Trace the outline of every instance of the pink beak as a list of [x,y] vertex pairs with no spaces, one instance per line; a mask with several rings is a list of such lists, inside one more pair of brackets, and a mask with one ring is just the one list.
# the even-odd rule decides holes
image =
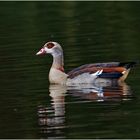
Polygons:
[[42,55],[46,54],[46,52],[44,48],[43,48],[38,52],[37,51],[36,55]]

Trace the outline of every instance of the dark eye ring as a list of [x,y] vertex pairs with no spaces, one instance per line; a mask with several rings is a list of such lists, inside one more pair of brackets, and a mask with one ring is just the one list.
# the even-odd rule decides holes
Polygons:
[[47,48],[49,48],[50,49],[54,47],[54,44],[51,42],[47,44]]

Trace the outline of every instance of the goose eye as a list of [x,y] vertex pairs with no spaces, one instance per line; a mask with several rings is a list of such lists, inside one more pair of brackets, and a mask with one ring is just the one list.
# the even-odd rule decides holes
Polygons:
[[52,48],[54,47],[54,44],[50,42],[50,43],[47,44],[47,48],[51,49]]

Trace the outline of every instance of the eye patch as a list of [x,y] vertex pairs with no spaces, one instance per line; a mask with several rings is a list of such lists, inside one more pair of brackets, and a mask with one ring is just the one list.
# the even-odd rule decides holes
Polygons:
[[54,44],[50,42],[50,43],[47,44],[47,48],[51,49],[52,48],[54,47]]

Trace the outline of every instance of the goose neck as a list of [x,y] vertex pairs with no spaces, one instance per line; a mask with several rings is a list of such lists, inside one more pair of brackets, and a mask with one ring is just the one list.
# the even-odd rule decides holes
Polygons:
[[64,62],[63,61],[63,54],[58,54],[60,55],[53,55],[53,62],[52,67],[58,69],[63,69]]

